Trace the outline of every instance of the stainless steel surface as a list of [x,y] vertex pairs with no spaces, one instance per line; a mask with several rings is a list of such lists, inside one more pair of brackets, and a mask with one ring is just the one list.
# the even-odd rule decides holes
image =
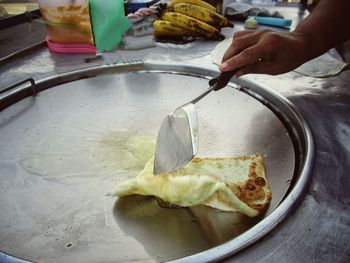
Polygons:
[[175,171],[184,166],[198,153],[199,137],[198,123],[197,114],[193,103],[188,103],[178,108],[172,113],[167,115],[167,117],[163,121],[158,134],[156,144],[154,166],[154,174],[158,174]]
[[[288,98],[309,124],[315,141],[315,160],[312,172],[312,179],[304,196],[297,200],[299,204],[287,218],[267,234],[264,238],[223,261],[228,262],[350,262],[350,244],[349,240],[350,230],[349,194],[350,176],[350,125],[349,121],[350,109],[350,71],[347,70],[334,77],[320,79],[303,76],[294,72],[278,76],[250,75],[245,78],[269,87],[269,90],[276,91]],[[211,75],[210,71],[203,71],[203,67],[215,69],[210,60],[210,53],[217,42],[197,42],[178,47],[159,45],[155,48],[130,52],[126,51],[117,51],[112,54],[106,53],[100,62],[84,63],[85,55],[58,55],[42,49],[23,56],[9,63],[0,65],[0,89],[22,79],[32,77],[36,80],[82,68],[99,65],[115,65],[126,59],[141,59],[148,61],[167,63],[179,63],[201,67],[200,72],[204,75]],[[132,233],[143,230],[154,235],[150,219],[159,216],[158,209],[154,210],[152,216],[146,216],[142,211],[148,201],[141,202],[137,199],[131,202],[140,209],[130,211],[130,206],[120,204],[119,209],[124,208],[123,226],[132,224],[129,233],[130,241]],[[77,218],[72,224],[72,229],[65,230],[63,226],[55,232],[51,227],[47,236],[60,234],[67,238],[58,241],[49,250],[60,249],[68,261],[74,261],[70,256],[71,250],[79,246],[88,249],[89,244],[80,242],[66,248],[72,232],[80,232],[82,237],[86,231],[84,224],[87,219],[80,223],[81,219]],[[161,218],[158,227],[164,231],[174,233],[172,226],[178,223],[175,216],[172,222],[167,222]],[[6,123],[22,117],[23,111],[13,112],[13,119],[1,119],[1,130],[5,127]],[[78,209],[82,206],[87,207],[93,199],[92,195],[82,203],[73,200],[72,209]],[[215,220],[221,224],[235,225],[235,219],[220,214],[221,221]],[[44,207],[50,202],[44,199],[47,193],[43,193],[43,200],[31,198],[33,204]],[[292,9],[284,10],[283,15],[300,19],[298,12]],[[59,212],[54,213],[61,201],[59,199],[48,211],[52,220]],[[8,241],[16,243],[15,236],[9,235],[5,237],[1,234],[0,239],[2,243]],[[18,236],[30,222],[27,220],[17,225]],[[15,177],[0,184],[1,192],[10,186]],[[14,48],[15,42],[4,41],[4,52]],[[36,252],[35,246],[27,247],[27,252],[38,258],[40,252]],[[277,128],[262,125],[260,120],[258,127],[264,130],[274,130]],[[2,158],[7,150],[0,148],[1,161],[10,163],[10,160]],[[38,109],[36,119],[48,113]],[[134,254],[134,250],[123,258],[125,262]],[[202,211],[191,210],[199,219]],[[10,262],[8,258],[0,254],[1,261]],[[12,197],[20,202],[21,196],[13,194]],[[0,223],[6,214],[0,210]],[[127,254],[124,248],[118,250],[114,247],[117,252]],[[44,234],[45,230],[35,229],[34,232]],[[233,31],[223,31],[227,36],[231,36]],[[239,30],[243,27],[236,24],[234,30]],[[22,206],[16,206],[17,211],[22,211]],[[207,251],[210,256],[214,255],[214,251]],[[19,132],[12,135],[21,138]],[[23,192],[26,193],[26,187],[23,182]],[[297,197],[291,192],[291,200]],[[193,72],[184,67],[185,72]],[[169,240],[167,236],[157,236]],[[136,253],[140,252],[143,248],[139,247]],[[40,220],[40,217],[29,220]],[[20,239],[19,244],[26,242]],[[225,232],[219,238],[224,238]],[[34,39],[34,43],[41,39]],[[77,185],[70,188],[77,189]],[[67,97],[60,99],[72,99]],[[96,218],[96,222],[102,222]],[[196,67],[191,69],[197,71]]]
[[[190,256],[196,261],[204,256],[208,259],[217,259],[238,251],[265,234],[288,213],[305,185],[311,154],[307,127],[284,100],[272,92],[249,81],[243,81],[245,92],[227,88],[213,94],[197,106],[201,138],[199,156],[231,156],[260,153],[265,157],[268,176],[273,197],[266,217],[250,220],[236,213],[219,213],[215,210],[204,208],[170,210],[157,207],[154,199],[141,197],[124,198],[114,204],[115,199],[104,195],[113,189],[113,185],[127,178],[136,176],[144,164],[154,153],[154,142],[158,126],[163,116],[182,101],[193,97],[206,86],[208,70],[180,65],[134,64],[134,65],[99,67],[83,70],[36,82],[37,90],[42,90],[37,97],[28,97],[1,111],[2,127],[0,131],[1,155],[1,183],[6,186],[1,193],[2,220],[0,230],[6,241],[0,243],[3,252],[30,260],[39,261],[50,259],[56,262],[69,260],[122,261],[126,256],[134,260],[161,261]],[[284,125],[267,106],[268,102],[285,115],[284,122],[295,130],[287,131]],[[294,199],[287,198],[278,206],[295,176]],[[4,95],[3,102],[32,86],[28,85]],[[91,78],[66,83],[50,89],[45,88],[82,76],[96,76]],[[186,93],[179,91],[179,87],[186,87]],[[301,155],[302,159],[296,158],[295,154]],[[301,146],[301,153],[296,145]],[[135,252],[129,255],[130,249]]]

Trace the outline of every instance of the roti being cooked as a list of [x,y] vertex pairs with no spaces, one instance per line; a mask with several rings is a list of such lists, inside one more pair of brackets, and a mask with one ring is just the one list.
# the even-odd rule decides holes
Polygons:
[[238,211],[251,217],[261,214],[269,205],[271,198],[271,193],[266,176],[264,162],[261,155],[248,156],[231,158],[195,158],[188,164],[184,167],[172,173],[166,173],[158,175],[153,175],[153,159],[149,160],[142,172],[135,178],[120,183],[113,194],[121,197],[135,194],[144,195],[148,195],[158,197],[168,203],[184,207],[189,207],[199,205],[206,205],[218,209],[226,211]]

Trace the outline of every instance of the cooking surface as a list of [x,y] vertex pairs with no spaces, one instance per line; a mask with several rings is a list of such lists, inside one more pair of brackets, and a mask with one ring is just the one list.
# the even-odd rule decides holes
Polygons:
[[[291,215],[261,240],[238,254],[228,258],[228,262],[350,262],[350,222],[349,203],[350,195],[348,189],[350,182],[349,172],[350,168],[350,125],[349,121],[350,111],[350,72],[347,70],[334,77],[322,79],[307,77],[293,72],[279,76],[251,75],[246,77],[277,91],[292,101],[295,106],[310,125],[316,144],[315,162],[309,189],[300,204]],[[102,60],[86,64],[82,55],[67,56],[50,53],[44,48],[0,66],[1,88],[27,77],[33,77],[37,80],[61,72],[65,72],[94,65],[119,62],[129,58],[173,63],[180,62],[203,67],[214,67],[210,61],[210,52],[217,43],[195,43],[179,48],[159,46],[155,48],[135,52],[117,51],[112,54],[105,54]],[[62,251],[66,252],[77,247],[72,236],[72,229],[63,227],[56,229],[36,229],[30,230],[53,239],[53,233],[67,233],[60,242]],[[46,192],[38,194],[38,199],[30,199],[38,211],[46,209],[52,212],[52,220],[61,215],[55,210],[62,202],[59,195],[54,205],[46,198],[47,194],[53,195],[52,189],[45,186]],[[61,198],[71,201],[65,204],[73,208],[77,207],[76,201],[70,198],[75,191],[79,191],[73,179],[69,183],[62,183],[51,179],[50,183],[67,195]],[[105,182],[105,186],[101,184],[92,188],[90,195],[100,195],[104,208],[98,212],[104,217],[104,210],[114,206],[114,200],[107,197],[101,197],[111,185]],[[28,189],[40,189],[45,182],[39,175],[33,180],[22,181],[22,192],[26,194]],[[13,112],[13,118],[19,119],[34,102],[29,98],[21,103],[21,110]],[[35,221],[40,221],[41,217],[37,217],[30,221],[24,219],[17,225],[28,230]],[[139,199],[127,200],[134,205],[136,202],[141,211],[132,211],[138,215],[142,214],[142,207],[152,200],[141,198],[146,203],[140,203]],[[86,228],[80,227],[82,219],[78,217],[72,223],[81,235],[87,235]],[[85,218],[89,222],[96,222],[100,226],[112,224],[116,219],[107,222],[97,221],[95,214]],[[92,198],[78,203],[78,207],[90,209]],[[26,249],[33,255],[38,256],[34,251],[40,240],[33,239],[34,244]],[[5,190],[16,177],[9,176],[9,180],[1,183],[1,191]],[[129,223],[135,214],[120,213],[128,219],[119,219],[121,223]],[[123,203],[118,203],[120,207],[114,207],[112,211],[127,211]],[[145,256],[145,249],[138,246],[134,253]],[[5,128],[11,121],[6,118],[1,120],[1,129]],[[21,201],[19,195],[10,195],[5,198]],[[91,235],[99,242],[108,242],[112,237],[100,241],[91,231]],[[22,134],[13,133],[14,137],[23,140]],[[132,230],[137,232],[138,222],[134,222]],[[16,166],[12,171],[22,173],[21,168]],[[167,222],[161,221],[164,229],[172,229],[165,226]],[[38,114],[45,117],[45,113],[37,109]],[[182,218],[192,219],[185,212]],[[0,217],[4,219],[4,211],[0,210]],[[10,159],[2,159],[2,163],[8,163]],[[199,243],[198,246],[206,247],[206,243]],[[1,242],[7,240],[1,234]],[[87,185],[93,182],[91,176]],[[129,256],[125,254],[124,260],[128,260]],[[19,211],[23,211],[18,207],[13,207]],[[19,237],[22,231],[18,227]],[[232,32],[225,32],[230,37]],[[1,155],[6,152],[1,148]],[[106,258],[111,255],[105,252]],[[72,100],[68,96],[64,100]],[[119,253],[126,252],[122,248]],[[191,226],[194,232],[199,232]],[[83,244],[87,249],[89,244]],[[9,151],[16,152],[17,148]],[[238,25],[235,29],[241,29]]]
[[[190,209],[167,209],[158,207],[155,199],[146,197],[128,197],[116,202],[114,197],[106,196],[118,182],[134,177],[140,172],[147,160],[153,156],[157,133],[163,117],[179,105],[200,93],[209,86],[207,79],[176,74],[127,72],[109,76],[100,76],[68,83],[43,91],[36,98],[30,97],[19,102],[1,112],[0,148],[4,149],[1,153],[1,183],[5,186],[1,194],[2,219],[0,248],[6,253],[30,260],[67,262],[66,254],[72,260],[121,261],[126,258],[133,260],[169,260],[194,254],[233,238],[255,224],[261,219],[250,219],[235,213],[227,213],[201,207]],[[293,177],[295,156],[291,140],[281,121],[263,104],[244,93],[229,87],[218,92],[214,92],[196,105],[200,132],[199,156],[212,157],[225,157],[260,153],[265,157],[267,173],[273,197],[268,213],[274,210],[285,194]],[[125,253],[120,253],[123,246]],[[135,251],[131,256],[129,250]]]

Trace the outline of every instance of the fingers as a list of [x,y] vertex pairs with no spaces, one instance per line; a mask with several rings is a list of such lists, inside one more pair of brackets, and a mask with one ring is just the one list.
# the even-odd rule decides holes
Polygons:
[[285,73],[299,66],[305,62],[305,50],[307,49],[305,41],[306,40],[297,35],[290,33],[280,33],[267,30],[260,30],[252,33],[244,31],[236,33],[236,34],[231,45],[224,55],[223,62],[219,67],[220,71],[224,72],[229,71],[237,71],[235,75],[238,77],[249,73],[255,73],[275,75]]
[[274,34],[266,30],[262,30],[255,34],[245,34],[241,37],[237,38],[240,40],[233,44],[232,43],[231,50],[226,51],[225,55],[229,55],[223,60],[224,62],[218,67],[222,71],[228,71],[235,70],[238,68],[242,68],[238,74],[247,73],[249,68],[255,71],[259,71],[263,67],[261,61],[263,61],[266,67],[266,63],[274,60],[277,45],[275,40],[273,40]]
[[234,70],[238,68],[254,64],[259,63],[261,64],[261,60],[266,62],[270,60],[271,55],[269,54],[269,50],[264,47],[258,46],[259,45],[255,45],[249,48],[248,48],[236,55],[227,60],[218,67],[222,71],[229,71]]
[[244,50],[249,47],[256,44],[258,42],[262,35],[270,31],[271,30],[259,30],[255,31],[243,30],[245,31],[241,31],[235,32],[231,46],[228,48],[223,57],[222,62],[224,62],[228,59],[238,54],[243,50]]

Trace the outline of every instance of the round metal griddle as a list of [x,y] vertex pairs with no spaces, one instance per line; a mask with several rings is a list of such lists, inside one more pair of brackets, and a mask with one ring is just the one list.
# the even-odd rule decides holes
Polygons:
[[[313,156],[312,138],[307,125],[288,101],[267,88],[243,79],[233,79],[229,87],[211,94],[196,105],[199,122],[200,139],[199,156],[236,156],[260,153],[265,157],[267,175],[272,192],[272,201],[266,214],[258,218],[249,218],[238,213],[223,212],[203,206],[177,209],[161,208],[153,197],[133,196],[118,200],[108,194],[113,191],[115,185],[128,178],[135,177],[154,152],[155,141],[161,122],[168,113],[208,88],[208,78],[218,75],[215,71],[182,65],[170,65],[136,63],[123,65],[112,65],[76,71],[37,81],[35,86],[25,85],[9,90],[0,97],[0,175],[0,205],[1,209],[0,232],[0,250],[5,258],[10,261],[9,255],[29,261],[60,262],[122,262],[134,260],[145,262],[173,260],[199,262],[218,260],[238,252],[267,233],[290,212],[301,196],[306,186]],[[28,96],[34,93],[38,96]]]

